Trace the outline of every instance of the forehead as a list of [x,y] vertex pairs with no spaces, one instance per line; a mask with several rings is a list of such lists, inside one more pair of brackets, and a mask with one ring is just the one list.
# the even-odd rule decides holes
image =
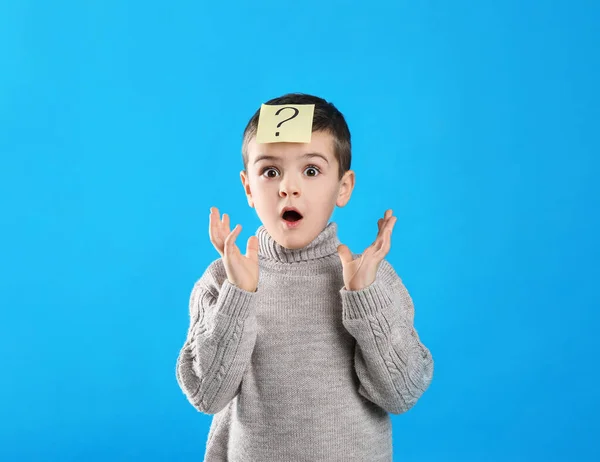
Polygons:
[[[254,136],[248,144],[248,149],[249,163],[253,164],[258,157],[267,156],[274,157],[283,161],[289,160],[302,159],[303,154],[312,153],[319,153],[326,157],[330,164],[334,158],[334,141],[332,135],[327,132],[319,131],[311,133],[311,143],[290,143],[286,142],[276,143],[257,143]],[[320,159],[316,156],[314,159]]]

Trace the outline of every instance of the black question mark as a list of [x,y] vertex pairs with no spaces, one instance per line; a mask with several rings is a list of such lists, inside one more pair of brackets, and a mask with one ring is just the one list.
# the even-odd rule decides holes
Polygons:
[[[299,110],[297,108],[293,107],[283,107],[278,110],[275,115],[277,116],[282,110],[287,109],[291,109],[295,111],[294,115],[280,122],[276,127],[277,128],[278,128],[285,122],[290,120],[294,118],[299,114]],[[276,132],[275,135],[278,136],[279,136],[279,132]]]

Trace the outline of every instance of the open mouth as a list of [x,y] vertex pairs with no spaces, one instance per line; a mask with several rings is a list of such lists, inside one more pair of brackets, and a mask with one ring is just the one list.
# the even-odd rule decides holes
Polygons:
[[301,214],[295,211],[285,211],[282,216],[283,220],[284,220],[288,222],[295,222],[300,220],[303,218]]

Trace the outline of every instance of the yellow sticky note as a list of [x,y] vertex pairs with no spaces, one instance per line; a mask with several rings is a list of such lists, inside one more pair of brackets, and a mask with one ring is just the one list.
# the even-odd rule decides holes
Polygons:
[[256,143],[294,142],[309,143],[311,139],[314,110],[315,104],[268,105],[262,104],[259,116],[256,139]]

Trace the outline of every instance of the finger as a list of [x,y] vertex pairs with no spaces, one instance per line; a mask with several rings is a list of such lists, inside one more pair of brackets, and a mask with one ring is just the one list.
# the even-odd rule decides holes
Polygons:
[[382,229],[384,228],[385,224],[385,220],[383,219],[379,219],[377,223],[378,223],[378,232],[374,242],[373,241],[370,247],[372,247],[376,250],[378,248],[382,233]]
[[394,225],[396,221],[396,217],[390,217],[382,227],[380,239],[383,241],[387,240],[391,234],[393,230]]
[[257,236],[252,236],[248,239],[247,243],[246,252],[246,257],[247,257],[254,261],[258,261],[258,240]]
[[237,224],[234,229],[230,232],[225,241],[225,252],[229,253],[234,250],[235,246],[235,241],[238,235],[241,230],[241,225]]
[[390,219],[391,225],[387,227],[383,230],[381,239],[376,247],[376,252],[379,256],[383,255],[385,256],[389,251],[391,247],[391,241],[393,226],[396,220],[396,217],[393,217]]
[[223,231],[225,236],[229,235],[231,231],[229,227],[230,227],[230,222],[228,214],[224,213],[223,216]]
[[396,221],[396,217],[393,216],[386,219],[380,219],[378,223],[381,222],[379,226],[379,231],[378,235],[374,244],[375,250],[378,251],[382,248],[386,240],[390,234]]
[[386,219],[385,219],[382,225],[382,228],[384,233],[388,231],[391,227],[392,229],[397,219],[398,218],[392,215],[391,215]]
[[211,206],[210,210],[209,219],[209,234],[211,238],[211,243],[217,237],[218,237],[219,224],[216,218],[215,208]]
[[388,253],[391,247],[392,231],[392,229],[390,228],[387,234],[385,240],[384,238],[384,243],[382,247],[382,250],[385,256]]
[[397,220],[397,217],[392,216],[389,220],[388,227],[388,228],[390,232],[392,231]]
[[379,252],[383,245],[385,240],[384,235],[385,231],[383,229],[382,231],[376,240],[373,246],[376,253]]
[[387,223],[388,225],[389,219],[383,218],[378,220],[378,234],[377,239],[381,238],[383,232],[385,232],[386,227]]

